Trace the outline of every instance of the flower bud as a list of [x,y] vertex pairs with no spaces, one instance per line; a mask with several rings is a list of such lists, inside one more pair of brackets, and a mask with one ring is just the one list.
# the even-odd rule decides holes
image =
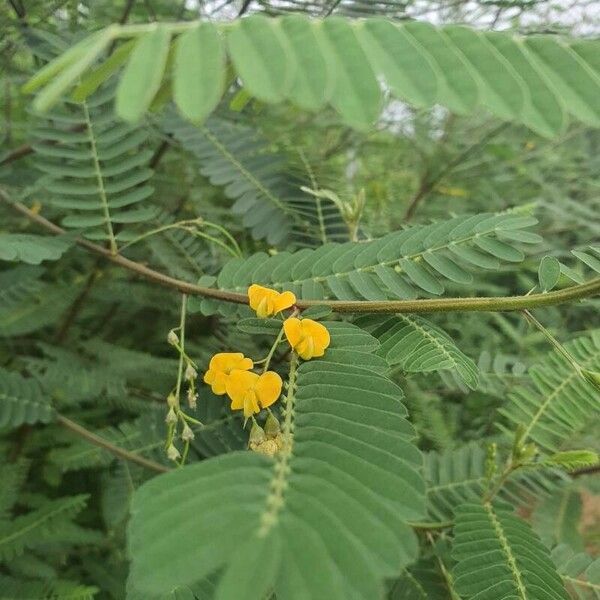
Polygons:
[[190,382],[195,380],[196,379],[198,375],[196,369],[190,364],[192,363],[188,363],[186,368],[184,378],[185,376],[185,380]]
[[190,387],[187,392],[187,396],[188,404],[190,408],[195,410],[197,406],[198,394],[194,392],[194,390]]
[[167,340],[169,344],[175,346],[179,345],[179,339],[176,333],[172,330],[170,330],[167,337]]
[[176,407],[177,407],[178,403],[177,397],[172,393],[170,393],[167,398],[167,405],[172,409]]
[[277,436],[281,431],[280,423],[275,416],[271,413],[269,413],[265,425],[264,430],[267,437],[272,438]]
[[592,371],[585,369],[581,369],[581,375],[592,385],[597,389],[600,390],[600,373]]
[[180,453],[176,447],[172,444],[171,443],[167,449],[167,456],[170,460],[175,461],[181,457]]
[[259,444],[263,442],[266,438],[265,432],[262,427],[259,426],[256,421],[253,421],[252,427],[250,432],[249,441],[251,445],[255,444]]
[[165,422],[169,425],[171,425],[177,423],[177,416],[172,406],[169,410],[165,419]]
[[193,440],[195,436],[192,430],[186,422],[184,426],[183,430],[181,434],[181,439],[186,442]]

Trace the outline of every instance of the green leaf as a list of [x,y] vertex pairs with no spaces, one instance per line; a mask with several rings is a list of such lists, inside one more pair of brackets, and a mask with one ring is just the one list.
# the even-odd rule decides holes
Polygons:
[[118,85],[115,102],[115,109],[117,114],[126,121],[133,122],[139,121],[143,115],[147,111],[160,87],[169,52],[170,32],[169,28],[163,25],[156,25],[152,30],[142,36],[134,48]]
[[282,34],[280,23],[260,15],[255,15],[234,22],[227,33],[228,48],[230,57],[244,85],[253,96],[265,102],[281,102],[285,97],[294,78],[295,66],[285,38]]
[[455,48],[448,38],[433,26],[427,23],[414,21],[404,25],[403,30],[414,39],[420,49],[433,61],[443,78],[438,80],[438,101],[457,114],[467,114],[473,111],[479,99],[479,90],[465,59]]
[[524,41],[528,51],[545,74],[558,95],[562,99],[567,110],[574,116],[592,127],[600,127],[600,79],[581,58],[559,39],[554,36],[531,36]]
[[250,334],[277,335],[281,329],[282,324],[281,320],[273,319],[245,318],[247,319],[240,319],[236,324],[238,329],[243,332]]
[[47,500],[42,507],[26,514],[18,516],[11,521],[0,522],[0,560],[6,561],[21,555],[28,549],[42,547],[49,542],[58,541],[61,528],[65,528],[65,524],[85,507],[88,498],[86,494],[52,500]]
[[566,470],[571,471],[596,465],[600,460],[598,455],[595,451],[589,450],[569,450],[556,453],[548,457],[544,460],[544,465],[556,466]]
[[395,95],[418,107],[428,107],[434,104],[437,99],[439,74],[426,54],[420,50],[419,46],[403,27],[399,27],[389,21],[382,19],[370,19],[358,24],[356,31],[365,51],[375,70],[379,75],[383,76]]
[[131,52],[135,46],[135,40],[131,40],[117,47],[106,60],[98,67],[82,77],[80,82],[72,93],[72,98],[77,102],[81,102],[96,91],[106,81],[126,62]]
[[566,544],[561,544],[553,549],[551,556],[558,569],[558,571],[569,591],[571,591],[574,597],[584,600],[595,600],[600,597],[600,558],[594,558],[584,553],[576,553]]
[[528,90],[522,110],[521,120],[536,133],[549,138],[555,137],[564,131],[568,122],[565,108],[550,84],[546,75],[535,67],[532,63],[526,48],[521,40],[517,38],[512,38],[499,32],[486,32],[482,34],[507,61],[518,74],[519,78]]
[[538,271],[539,284],[543,292],[547,292],[553,289],[559,281],[561,269],[560,268],[560,262],[555,257],[546,255],[541,261]]
[[48,423],[54,419],[56,413],[36,380],[23,378],[20,374],[8,371],[0,368],[0,429],[17,427],[23,424]]
[[74,241],[72,236],[68,235],[51,237],[32,234],[0,233],[0,260],[23,262],[35,265],[39,264],[45,260],[57,260],[73,245]]
[[201,124],[214,109],[222,97],[225,84],[225,52],[218,30],[210,23],[202,23],[184,33],[178,38],[175,59],[173,90],[174,100],[183,115],[192,122],[196,124]]
[[358,40],[353,26],[346,20],[338,17],[330,17],[322,22],[321,26],[325,37],[329,45],[335,75],[335,84],[330,104],[340,113],[346,123],[359,129],[364,129],[370,126],[376,121],[381,109],[382,100],[381,89],[365,53]]
[[478,384],[478,371],[474,362],[459,349],[446,333],[425,319],[417,316],[399,315],[390,318],[368,317],[358,322],[363,326],[366,326],[372,334],[380,340],[381,344],[378,354],[386,359],[391,366],[398,365],[406,372],[412,373],[451,370],[471,389],[476,389]]
[[190,585],[217,569],[224,569],[215,597],[260,599],[272,587],[280,600],[294,600],[299,597],[345,600],[349,594],[368,600],[381,596],[384,578],[399,575],[402,566],[415,559],[416,539],[405,520],[421,518],[424,510],[424,487],[419,470],[422,457],[412,442],[413,432],[400,399],[403,392],[385,377],[364,367],[359,358],[378,343],[365,332],[348,323],[328,322],[332,345],[323,358],[302,363],[291,381],[282,415],[283,450],[272,458],[251,452],[236,452],[210,459],[153,479],[135,492],[129,531],[129,548],[132,559],[129,587],[140,594],[162,594],[178,585]]
[[[499,424],[499,428],[511,436],[517,425],[525,427],[523,441],[528,440],[535,442],[541,449],[553,453],[561,451],[561,444],[568,440],[572,440],[576,432],[584,430],[589,424],[589,415],[597,414],[600,409],[600,395],[594,385],[588,381],[557,351],[552,351],[543,361],[529,369],[530,385],[516,387],[509,395],[509,402],[499,412],[509,421],[509,425]],[[564,344],[565,348],[583,369],[600,371],[600,331],[595,330]]]
[[293,15],[282,18],[281,27],[286,36],[290,52],[294,59],[296,66],[292,83],[287,93],[287,97],[298,106],[306,110],[317,111],[330,99],[333,87],[332,67],[322,49],[323,42],[321,38],[319,29],[311,22],[299,15]]
[[452,555],[457,562],[453,570],[454,584],[461,598],[512,598],[526,600],[568,600],[568,595],[547,550],[529,525],[503,508],[497,508],[487,503],[483,505],[473,504],[464,504],[457,509],[454,531],[455,539]]
[[[109,45],[113,38],[113,30],[109,27],[74,47],[72,56],[74,60],[69,61],[65,68],[54,72],[52,67],[53,63],[49,63],[46,75],[51,72],[51,81],[38,95],[32,104],[35,111],[42,113],[46,111],[55,104],[69,87],[93,64]],[[60,62],[60,57],[54,65]],[[42,76],[42,80],[46,77]]]
[[566,486],[547,498],[536,507],[532,515],[532,526],[542,541],[547,547],[552,548],[562,543],[566,543],[573,549],[579,551],[583,550],[583,541],[578,529],[581,520],[582,506],[580,492],[572,487]]
[[[486,473],[488,460],[486,450],[481,440],[440,452],[432,451],[425,455],[424,475],[427,483],[427,502],[430,518],[434,521],[445,521],[454,519],[456,508],[464,503],[479,502],[488,487],[489,481]],[[507,480],[499,491],[499,498],[514,505],[530,508],[532,496],[542,501],[560,495],[565,477],[553,471],[541,469],[522,469],[513,473]],[[498,468],[503,467],[498,456],[497,461]]]
[[525,89],[520,79],[510,65],[481,34],[468,27],[452,25],[443,28],[443,35],[448,36],[453,43],[473,67],[473,71],[484,83],[480,87],[481,101],[493,114],[503,119],[516,120],[520,116],[525,100]]

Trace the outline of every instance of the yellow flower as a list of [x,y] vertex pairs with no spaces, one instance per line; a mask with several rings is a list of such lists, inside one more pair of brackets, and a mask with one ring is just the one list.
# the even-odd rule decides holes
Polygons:
[[226,383],[232,371],[235,370],[246,371],[253,368],[253,361],[249,358],[244,357],[243,353],[217,353],[211,359],[208,370],[204,376],[204,382],[210,385],[214,394],[218,395],[222,395],[226,393]]
[[231,410],[243,410],[245,418],[247,418],[272,404],[277,401],[281,393],[282,383],[281,377],[276,373],[272,371],[268,371],[260,375],[249,371],[233,370],[227,380],[226,385],[227,393],[231,399]]
[[324,355],[326,349],[330,343],[330,336],[326,327],[316,321],[309,319],[288,318],[284,323],[284,329],[287,340],[300,357],[305,360],[309,360],[314,357],[320,357]]
[[272,289],[253,284],[248,288],[249,303],[251,308],[256,311],[258,317],[261,318],[272,316],[285,309],[289,308],[295,304],[296,300],[296,296],[290,291],[285,291],[280,293]]

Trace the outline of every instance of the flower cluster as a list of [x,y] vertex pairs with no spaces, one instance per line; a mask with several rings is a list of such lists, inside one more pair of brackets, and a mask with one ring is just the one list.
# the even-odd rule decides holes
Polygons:
[[[241,353],[219,353],[214,355],[204,376],[204,382],[210,385],[214,395],[228,395],[231,401],[231,410],[242,410],[246,419],[275,403],[280,396],[282,388],[282,379],[276,372],[267,370],[270,359],[283,334],[294,351],[304,360],[323,356],[330,343],[330,335],[325,326],[311,319],[301,319],[296,316],[298,310],[294,310],[291,316],[284,320],[281,332],[264,362],[263,372],[259,374],[252,371],[255,362]],[[249,304],[259,318],[272,317],[287,309],[293,308],[296,302],[296,296],[290,291],[281,292],[253,284],[248,290]]]
[[279,397],[281,393],[282,383],[281,377],[273,371],[267,371],[259,375],[251,371],[254,365],[253,361],[240,353],[218,353],[211,358],[208,371],[204,374],[204,381],[210,385],[214,395],[228,395],[231,400],[231,410],[243,410],[245,419],[272,405]]

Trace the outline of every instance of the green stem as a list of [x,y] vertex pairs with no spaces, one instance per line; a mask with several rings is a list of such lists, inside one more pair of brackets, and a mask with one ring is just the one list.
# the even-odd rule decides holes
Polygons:
[[110,215],[108,200],[106,192],[95,139],[92,122],[90,116],[87,103],[83,102],[82,104],[84,116],[86,121],[86,129],[91,150],[98,189],[105,223],[109,240],[110,250],[113,255],[117,254],[118,250]]
[[263,372],[264,374],[268,370],[272,358],[276,349],[281,342],[283,337],[284,331],[283,325],[282,326],[277,337],[274,342],[267,356],[264,360]]
[[[564,289],[546,293],[507,297],[432,298],[413,300],[383,301],[358,301],[298,300],[296,306],[301,310],[314,306],[326,306],[339,313],[426,313],[449,312],[492,312],[517,311],[546,306],[551,306],[595,296],[600,294],[600,276],[582,284],[574,285]],[[188,295],[195,295],[244,305],[248,305],[248,296],[244,294],[200,286],[172,277],[119,255],[115,255],[105,248],[82,238],[76,238],[75,242],[80,246],[96,254],[104,256],[108,260],[153,282]],[[66,234],[65,230],[32,211],[21,203],[13,201],[0,188],[0,200],[48,231],[58,235]]]
[[235,250],[231,248],[226,244],[217,238],[196,229],[188,228],[184,228],[193,235],[197,237],[205,239],[223,248],[224,249],[235,258],[239,258],[240,257]]
[[183,452],[178,466],[182,468],[185,464],[189,451],[190,446],[190,442],[189,440],[185,442]]
[[197,219],[191,220],[184,220],[159,227],[151,230],[145,233],[140,235],[126,243],[121,246],[121,251],[151,236],[171,229],[178,228],[182,229],[187,230],[184,226],[197,222]]
[[522,313],[526,319],[536,327],[546,338],[551,344],[573,367],[578,373],[581,373],[581,367],[570,353],[566,349],[528,310],[523,310]]
[[215,223],[207,221],[203,221],[203,225],[214,228],[225,236],[231,243],[237,255],[240,259],[243,255],[242,251],[239,245],[235,239],[227,229]]
[[169,468],[132,452],[115,445],[107,440],[64,416],[60,414],[56,416],[56,422],[85,440],[105,450],[122,459],[139,464],[139,465],[157,472],[166,472],[170,470]]
[[178,405],[180,404],[180,396],[183,371],[185,340],[185,325],[187,302],[187,298],[186,294],[182,294],[182,298],[180,322],[179,330],[180,346],[178,372],[175,395],[176,396]]

